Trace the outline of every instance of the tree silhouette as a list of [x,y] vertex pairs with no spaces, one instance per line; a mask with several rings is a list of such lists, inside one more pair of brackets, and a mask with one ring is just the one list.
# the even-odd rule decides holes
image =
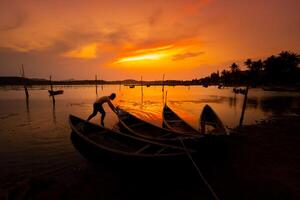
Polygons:
[[207,82],[212,84],[216,84],[220,82],[226,85],[251,84],[252,86],[263,85],[275,85],[273,84],[285,85],[289,84],[289,85],[297,83],[300,84],[300,68],[298,67],[300,63],[300,55],[289,51],[283,51],[277,55],[273,55],[269,57],[263,61],[259,60],[254,61],[249,58],[244,63],[248,70],[242,72],[239,67],[236,63],[233,63],[229,66],[230,70],[223,70],[219,76],[219,72],[213,73],[209,76],[202,79],[203,82]]
[[280,67],[279,66],[278,58],[275,56],[273,55],[269,57],[265,60],[264,61],[264,70],[270,73],[274,72],[279,71]]
[[257,73],[262,70],[263,66],[263,62],[260,60],[256,61],[253,61],[250,69],[251,71]]
[[298,66],[300,62],[300,57],[298,54],[286,51],[282,51],[278,56],[271,55],[273,56],[268,57],[264,62],[264,68],[267,80],[272,83],[281,83],[279,84],[286,83],[290,83],[298,80],[299,78],[299,70]]
[[247,59],[244,63],[251,72],[252,70],[251,71],[252,64],[252,60],[251,59]]
[[279,54],[279,59],[281,63],[283,69],[282,70],[286,72],[291,72],[295,70],[300,62],[300,55],[298,55],[298,54],[286,51],[284,51]]
[[236,73],[236,72],[240,71],[239,66],[235,63],[233,63],[230,67],[232,73]]

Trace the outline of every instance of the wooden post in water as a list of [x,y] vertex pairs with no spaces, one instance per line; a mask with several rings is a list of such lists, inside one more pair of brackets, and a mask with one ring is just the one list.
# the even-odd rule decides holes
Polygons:
[[52,95],[53,106],[55,106],[55,96],[54,98],[55,95],[53,93],[53,88],[52,81],[52,77],[50,74],[50,90],[52,93],[51,97]]
[[52,77],[51,74],[49,80],[50,80],[49,84],[50,82],[50,90],[53,92]]
[[249,87],[249,83],[246,88],[244,99],[243,104],[242,111],[240,119],[239,126],[242,126],[245,112],[246,108],[247,100],[248,91]]
[[101,89],[103,92],[103,85],[104,81],[103,83],[103,78],[101,76]]
[[140,82],[141,86],[141,93],[143,96],[143,84],[142,75],[141,77],[141,84]]
[[142,75],[141,77],[141,83],[140,81],[141,89],[141,103],[143,106],[143,84]]
[[98,96],[97,87],[97,75],[95,75],[95,84],[96,92],[96,96]]
[[29,97],[29,95],[26,82],[25,74],[23,64],[22,65],[22,75],[24,87],[26,98],[27,100]]
[[164,82],[165,74],[163,74],[162,85],[162,92],[164,92]]

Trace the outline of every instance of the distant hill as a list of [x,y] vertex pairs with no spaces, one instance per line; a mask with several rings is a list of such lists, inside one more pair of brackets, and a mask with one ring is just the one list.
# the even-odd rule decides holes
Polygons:
[[21,77],[0,77],[0,85],[19,85],[23,84],[24,79]]
[[0,78],[0,85],[22,85],[24,84],[24,80],[28,85],[32,85],[37,84],[35,85],[41,84],[41,85],[45,84],[49,84],[49,81],[45,79],[36,79],[38,78],[30,79],[21,77],[7,76],[3,76],[1,77]]

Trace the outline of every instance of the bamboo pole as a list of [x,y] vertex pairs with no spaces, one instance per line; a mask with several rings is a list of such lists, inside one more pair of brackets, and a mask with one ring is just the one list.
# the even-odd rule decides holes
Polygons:
[[143,84],[142,75],[141,77],[141,82],[140,80],[141,90],[141,108],[143,108]]
[[143,84],[142,75],[141,78],[141,84],[140,82],[141,86],[141,93],[143,97]]
[[53,92],[52,77],[50,74],[50,76],[50,80],[49,78],[50,82],[50,90]]
[[55,95],[53,93],[53,88],[52,81],[52,77],[50,74],[50,89],[52,93],[51,97],[52,96],[53,107],[54,105],[55,107]]
[[96,94],[98,97],[97,84],[97,75],[95,75],[95,84]]
[[164,92],[164,82],[165,74],[163,74],[162,87],[162,92]]
[[26,98],[27,100],[29,97],[29,95],[26,82],[25,73],[24,68],[22,63],[22,75],[24,87]]

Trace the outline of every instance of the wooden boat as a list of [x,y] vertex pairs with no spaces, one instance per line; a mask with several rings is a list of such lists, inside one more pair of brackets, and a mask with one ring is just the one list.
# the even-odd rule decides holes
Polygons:
[[59,95],[64,93],[64,91],[62,90],[55,90],[57,91],[52,90],[48,90],[50,96]]
[[202,86],[206,88],[208,87],[208,84],[207,83],[203,83],[203,85]]
[[135,88],[135,85],[129,85],[129,88]]
[[197,138],[201,137],[194,134],[189,134],[183,135],[168,129],[162,128],[142,120],[127,112],[119,108],[118,110],[119,124],[123,132],[123,129],[126,133],[134,135],[151,140],[158,141],[170,144],[174,144],[179,145],[180,143],[180,139],[181,139],[187,142],[187,141],[191,141],[193,143]]
[[222,122],[215,112],[214,111],[209,105],[205,105],[205,107],[204,107],[200,117],[200,130],[202,134],[207,134],[222,135],[226,135],[227,133],[227,132]]
[[182,134],[194,134],[199,135],[200,133],[199,131],[195,129],[181,118],[172,110],[165,104],[163,110],[163,125],[167,128],[176,132],[178,132]]
[[[69,123],[72,130],[75,134],[78,140],[79,140],[84,144],[92,148],[93,152],[104,157],[112,159],[119,159],[146,160],[159,160],[174,159],[186,156],[186,152],[184,148],[178,146],[174,146],[151,141],[133,136],[128,135],[118,131],[105,128],[101,126],[91,123],[70,114],[69,119]],[[194,154],[195,151],[188,149],[186,150]]]

